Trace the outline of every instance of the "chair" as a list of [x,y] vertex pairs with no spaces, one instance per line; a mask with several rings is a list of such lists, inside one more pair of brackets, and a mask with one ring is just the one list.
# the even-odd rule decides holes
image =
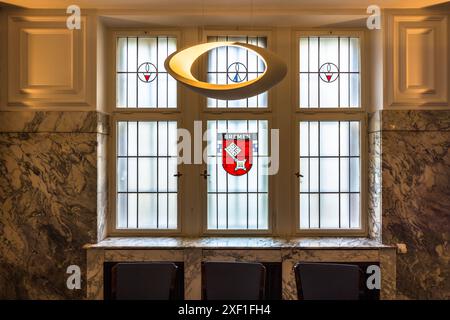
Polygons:
[[202,265],[202,292],[204,300],[260,300],[264,299],[265,281],[265,276],[266,272],[265,268],[262,264],[258,263],[230,262],[204,262]]
[[140,262],[138,263],[117,263],[112,269],[112,283],[113,299],[120,300],[168,300],[174,297],[177,267],[174,263],[158,262]]
[[326,263],[297,263],[294,267],[297,287],[298,299],[301,300],[355,300],[359,299],[360,274],[360,270],[357,265]]

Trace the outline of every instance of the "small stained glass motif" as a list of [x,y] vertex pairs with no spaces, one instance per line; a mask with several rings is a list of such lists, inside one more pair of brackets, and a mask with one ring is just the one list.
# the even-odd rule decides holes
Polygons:
[[147,83],[149,83],[155,80],[157,76],[157,70],[156,66],[152,63],[148,62],[145,62],[140,65],[138,69],[138,77],[140,81]]
[[[264,74],[266,67],[263,59],[254,52],[241,47],[233,46],[223,46],[212,49],[208,52],[208,56],[206,78],[206,82],[220,85],[235,84],[253,80]],[[247,98],[235,100],[224,100],[211,98],[207,98],[207,108],[268,108],[268,93],[267,91],[254,96]],[[264,48],[267,48],[267,38],[264,36],[207,36],[207,42],[223,41],[227,41],[245,43]]]
[[221,143],[223,147],[222,158],[222,165],[225,171],[229,174],[236,176],[247,174],[252,167],[253,140],[257,140],[256,134],[244,133],[223,133],[221,138],[218,137],[218,141],[222,140]]
[[146,108],[150,109],[159,108],[177,108],[177,81],[169,75],[164,66],[164,62],[169,55],[176,51],[177,47],[177,38],[168,36],[121,36],[117,38],[116,69],[116,108]]
[[207,153],[208,160],[207,165],[207,223],[208,230],[269,230],[269,178],[268,174],[269,154],[268,138],[269,130],[268,120],[207,120],[207,136],[208,140]]
[[361,108],[361,89],[360,38],[351,36],[303,36],[299,38],[299,108]]
[[328,83],[334,82],[339,76],[339,70],[337,66],[333,63],[331,63],[327,62],[322,65],[319,70],[319,75],[321,80]]
[[247,68],[243,63],[237,62],[233,62],[235,63],[230,64],[228,68],[227,69],[227,75],[229,80],[233,82],[238,83],[242,82],[246,80],[248,71],[247,72]]

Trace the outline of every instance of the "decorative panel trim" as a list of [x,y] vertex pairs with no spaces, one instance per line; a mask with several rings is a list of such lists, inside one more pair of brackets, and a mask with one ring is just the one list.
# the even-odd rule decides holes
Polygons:
[[[400,46],[400,57],[399,64],[402,70],[400,73],[400,93],[436,93],[435,77],[433,73],[435,69],[430,67],[435,66],[435,40],[436,36],[434,28],[408,28],[403,25],[400,29],[400,43],[405,43],[405,46]],[[414,72],[406,66],[412,66],[413,64],[416,69],[421,68],[420,72]],[[425,63],[417,63],[419,62],[427,62]]]
[[[77,47],[74,43],[74,36],[79,35],[79,33],[74,33],[67,29],[20,29],[19,44],[19,52],[21,53],[19,59],[19,75],[20,81],[19,88],[22,93],[55,93],[70,93],[75,94],[80,91],[78,80],[78,73],[73,71],[77,69],[78,60]],[[65,68],[69,67],[69,79],[68,83],[62,83],[59,85],[42,85],[30,83],[29,75],[31,67],[29,66],[30,54],[28,45],[32,36],[36,36],[40,35],[57,36],[62,35],[69,39],[71,49],[72,49],[69,55],[70,66],[56,65],[55,68]],[[73,66],[77,66],[74,69]]]
[[[66,26],[67,16],[8,16],[7,87],[6,107],[27,107],[53,109],[57,108],[70,109],[95,109],[95,66],[95,36],[87,36],[95,30],[92,21],[93,17],[81,16],[81,30],[69,30]],[[38,64],[38,60],[42,60],[43,65]],[[48,51],[44,50],[48,47]]]
[[430,109],[430,107],[443,108],[448,108],[448,92],[449,88],[448,75],[448,54],[447,17],[442,15],[420,15],[408,16],[401,15],[397,16],[389,16],[386,37],[387,50],[386,55],[386,73],[385,81],[387,89],[387,107],[408,107]]

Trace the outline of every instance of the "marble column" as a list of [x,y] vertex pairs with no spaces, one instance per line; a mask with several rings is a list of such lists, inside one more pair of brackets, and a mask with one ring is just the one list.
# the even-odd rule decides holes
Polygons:
[[184,250],[184,272],[185,294],[185,300],[201,300],[201,272],[202,252],[202,248],[190,248]]
[[384,300],[395,299],[397,298],[396,289],[396,255],[395,248],[384,248],[379,250],[379,255],[381,275],[381,282],[380,299]]
[[380,120],[379,113],[374,113],[369,116],[369,127],[368,148],[369,152],[368,159],[368,168],[369,172],[368,179],[369,190],[368,197],[368,223],[369,237],[375,240],[381,241],[381,201],[382,197],[381,182],[381,176],[382,172],[381,167],[381,143]]
[[105,251],[98,249],[90,249],[86,251],[87,259],[87,264],[90,268],[87,268],[87,299],[92,300],[102,300],[104,297],[104,269]]
[[[86,256],[82,248],[85,243],[96,242],[100,237],[97,229],[98,209],[102,206],[101,212],[106,212],[106,207],[98,203],[98,157],[107,133],[108,123],[107,116],[96,112],[22,111],[7,112],[2,110],[0,117],[0,254],[0,299],[80,299],[86,296]],[[67,269],[69,265],[77,265],[81,268],[82,290],[69,290],[66,285]],[[104,175],[102,185],[107,182]]]
[[450,255],[448,245],[450,237],[450,111],[440,110],[430,111],[384,110],[375,115],[380,119],[371,132],[373,145],[379,145],[381,160],[381,172],[380,178],[382,198],[381,200],[382,226],[381,234],[383,243],[390,244],[404,243],[407,247],[407,253],[397,255],[397,297],[402,298],[427,299],[448,299],[450,295],[450,271],[449,267]]

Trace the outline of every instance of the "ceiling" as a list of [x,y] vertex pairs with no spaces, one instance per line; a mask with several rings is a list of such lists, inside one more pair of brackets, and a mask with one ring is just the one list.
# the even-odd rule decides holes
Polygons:
[[240,26],[244,27],[273,26],[282,27],[286,26],[309,27],[313,28],[320,27],[353,27],[357,28],[365,26],[368,14],[366,10],[368,6],[376,4],[383,8],[395,9],[408,8],[414,9],[423,8],[433,8],[450,11],[450,1],[434,0],[291,0],[57,0],[14,0],[4,1],[0,3],[9,7],[51,9],[63,10],[66,15],[66,9],[69,5],[76,4],[82,9],[96,9],[106,25],[112,27],[142,27],[175,26]]
[[435,0],[381,0],[377,1],[371,0],[75,0],[7,0],[2,2],[11,5],[26,8],[65,8],[70,5],[76,4],[82,8],[104,9],[108,10],[113,9],[157,10],[186,10],[190,11],[195,10],[223,10],[232,9],[248,10],[252,8],[255,10],[291,10],[336,8],[343,9],[358,9],[367,8],[369,5],[376,4],[383,8],[422,8],[444,3],[449,1]]

